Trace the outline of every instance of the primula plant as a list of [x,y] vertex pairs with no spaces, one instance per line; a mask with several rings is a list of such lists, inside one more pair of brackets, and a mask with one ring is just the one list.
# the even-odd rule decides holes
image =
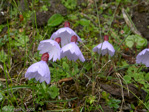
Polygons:
[[[57,60],[58,59],[62,58],[66,56],[69,60],[73,60],[76,61],[78,59],[83,62],[85,61],[85,59],[79,48],[76,44],[76,43],[78,40],[81,41],[80,37],[71,29],[69,28],[70,26],[70,24],[67,20],[64,24],[65,27],[63,28],[61,28],[57,31],[53,33],[50,39],[41,41],[38,47],[38,49],[42,55],[41,60],[40,62],[35,63],[28,68],[26,73],[25,76],[27,78],[30,80],[30,79],[34,78],[38,81],[39,80],[41,82],[45,81],[48,85],[49,84],[51,79],[50,76],[50,71],[47,64],[49,59],[50,61],[53,57],[53,62]],[[62,47],[61,49],[60,47],[60,42]]]
[[108,42],[109,38],[106,34],[104,37],[104,41],[105,42],[101,43],[95,47],[93,49],[94,52],[98,52],[98,54],[100,54],[104,55],[108,53],[109,55],[113,56],[115,52],[115,50],[113,46]]
[[41,82],[46,81],[47,84],[49,84],[51,79],[50,76],[50,72],[49,68],[47,64],[49,58],[49,54],[48,53],[44,53],[41,58],[41,61],[38,62],[33,64],[28,68],[26,73],[25,76],[25,77],[29,79],[34,78],[38,81],[39,80]]

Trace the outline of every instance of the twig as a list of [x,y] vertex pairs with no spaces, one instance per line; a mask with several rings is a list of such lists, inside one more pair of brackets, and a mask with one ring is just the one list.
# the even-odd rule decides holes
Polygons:
[[123,89],[122,82],[120,78],[121,78],[121,75],[118,73],[116,73],[117,76],[120,82],[121,86],[122,99],[121,107],[120,108],[120,112],[122,112],[122,107],[124,102],[125,102],[124,98],[124,94]]
[[132,32],[134,32],[134,33],[139,35],[142,36],[140,32],[138,31],[133,22],[129,16],[125,11],[123,7],[122,9],[122,13],[125,21],[127,25],[131,28]]

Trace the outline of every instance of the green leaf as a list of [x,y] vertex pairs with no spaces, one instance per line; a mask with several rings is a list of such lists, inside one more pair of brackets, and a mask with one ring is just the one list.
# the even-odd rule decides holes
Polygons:
[[3,99],[3,96],[0,92],[0,101],[4,100]]
[[148,82],[149,80],[149,74],[148,72],[145,76],[145,78]]
[[118,3],[122,0],[116,0],[117,4]]
[[2,50],[1,49],[0,56],[0,62],[4,63],[7,59],[7,54]]
[[76,15],[72,14],[67,16],[69,17],[68,18],[71,20],[77,20],[78,18]]
[[14,112],[14,107],[9,105],[8,106],[4,106],[2,109],[3,112]]
[[145,83],[144,79],[144,75],[143,74],[145,73],[142,72],[138,72],[140,73],[134,73],[133,76],[134,80],[138,82],[139,82],[139,83],[144,85]]
[[125,24],[124,29],[125,34],[127,34],[130,30],[130,28],[126,25]]
[[62,15],[60,14],[56,14],[52,15],[48,21],[48,26],[53,27],[54,27],[62,23],[64,19]]
[[113,106],[115,109],[119,108],[119,105],[117,104],[113,104]]
[[67,8],[72,10],[76,8],[77,4],[77,0],[61,0],[62,4]]
[[136,43],[136,47],[139,48],[141,48],[147,45],[147,40],[138,35],[135,35],[136,40],[135,38]]
[[92,68],[92,64],[90,63],[86,63],[84,66],[84,68],[88,71]]
[[25,35],[18,35],[18,39],[16,36],[15,40],[17,41],[14,41],[14,45],[16,46],[20,46],[25,47],[25,46],[29,40],[29,37]]
[[64,61],[62,65],[65,70],[69,71],[69,69],[70,69],[68,64],[65,62]]
[[145,104],[148,110],[149,110],[149,101],[145,102]]
[[132,41],[127,41],[126,44],[127,47],[132,48],[134,44],[134,42]]
[[129,84],[130,82],[131,84],[131,76],[127,75],[126,75],[122,78],[124,78],[125,82]]
[[47,88],[45,82],[42,82],[42,87],[45,92]]
[[96,98],[96,96],[94,96],[90,95],[89,98],[89,103],[92,104],[95,102]]
[[43,5],[41,8],[42,11],[48,11],[48,9],[46,5]]
[[4,27],[4,25],[0,25],[0,33]]
[[115,108],[115,109],[119,108],[119,105],[117,104],[121,103],[121,100],[110,98],[108,102],[107,103],[111,108]]
[[72,74],[73,76],[77,74],[78,73],[79,73],[78,65],[76,63],[73,67]]
[[59,87],[58,89],[56,85],[52,85],[54,86],[49,87],[48,93],[49,92],[51,98],[54,99],[59,95]]
[[127,37],[125,41],[126,45],[130,48],[132,48],[135,42],[137,48],[141,48],[147,45],[147,40],[142,37],[139,35],[131,35]]
[[131,35],[127,37],[125,41],[127,47],[132,48],[134,44],[134,37],[135,36]]
[[82,19],[78,22],[83,26],[89,26],[90,22],[90,20],[89,20],[82,18],[84,19]]

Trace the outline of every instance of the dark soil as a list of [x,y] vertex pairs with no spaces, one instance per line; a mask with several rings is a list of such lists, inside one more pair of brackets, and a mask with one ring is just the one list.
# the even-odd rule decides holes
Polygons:
[[144,38],[146,38],[149,42],[149,3],[146,3],[144,2],[134,7],[133,11],[133,15],[132,19],[136,27],[140,32]]

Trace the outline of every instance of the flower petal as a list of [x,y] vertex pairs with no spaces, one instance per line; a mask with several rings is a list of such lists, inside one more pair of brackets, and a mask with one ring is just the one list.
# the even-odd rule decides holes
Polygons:
[[75,43],[76,42],[70,42],[70,43],[66,45],[63,47],[62,46],[61,53],[61,58],[65,57],[66,55],[69,60],[72,60],[77,61],[75,60],[80,59],[83,63],[85,60],[85,59],[81,52],[79,48]]
[[40,54],[43,54],[47,52],[49,53],[49,59],[50,61],[53,57],[53,61],[57,61],[55,60],[60,59],[60,48],[59,44],[55,41],[50,39],[46,40],[41,41],[38,47],[38,50],[40,50]]
[[98,54],[102,54],[102,56],[108,53],[109,53],[109,55],[113,56],[115,52],[114,48],[113,47],[108,41],[104,41],[104,42],[99,44],[95,47],[93,49],[94,52],[98,52]]
[[149,48],[147,48],[143,50],[136,56],[136,63],[140,64],[141,63],[146,65],[146,67],[149,67]]
[[32,64],[27,70],[26,75],[25,73],[25,78],[29,78],[27,79],[31,80],[29,79],[34,78],[38,81],[39,80],[41,82],[46,81],[47,83],[48,84],[49,84],[51,79],[50,78],[50,71],[48,66],[46,62],[44,61],[39,61],[39,62]]
[[63,27],[65,28],[60,28],[60,29],[53,33],[50,39],[54,39],[53,40],[58,37],[61,37],[61,45],[62,47],[67,44],[71,42],[71,37],[74,35],[76,35],[78,39],[78,41],[82,42],[80,41],[82,41],[78,35],[70,28],[68,27]]

